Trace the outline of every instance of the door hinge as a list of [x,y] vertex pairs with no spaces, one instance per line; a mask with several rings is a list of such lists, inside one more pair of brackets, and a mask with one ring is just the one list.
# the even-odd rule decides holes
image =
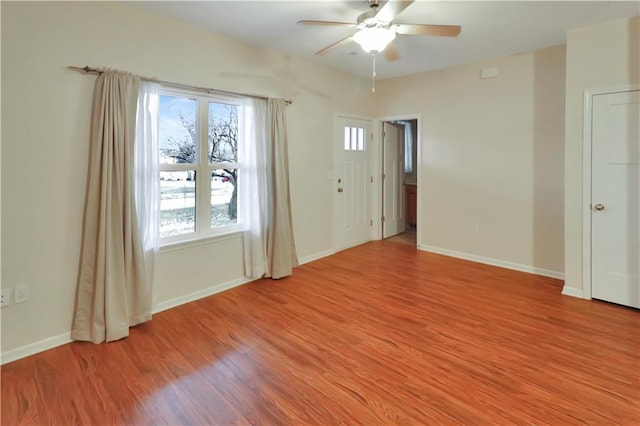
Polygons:
[[382,180],[385,180],[386,178],[386,176],[383,172],[382,176]]
[[373,176],[370,177],[370,182],[373,183]]
[[370,226],[373,226],[373,221],[371,218],[370,222]]
[[382,216],[382,223],[385,223],[385,218],[386,217]]

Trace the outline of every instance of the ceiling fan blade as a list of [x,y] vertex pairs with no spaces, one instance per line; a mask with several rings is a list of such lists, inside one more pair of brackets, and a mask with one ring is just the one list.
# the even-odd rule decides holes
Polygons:
[[461,30],[461,26],[451,25],[438,25],[416,24],[396,24],[392,25],[397,34],[406,35],[426,35],[443,36],[454,37],[458,36]]
[[345,45],[351,42],[352,40],[351,36],[349,36],[329,46],[314,53],[316,55],[323,55],[330,51]]
[[298,23],[296,24],[307,25],[329,26],[346,26],[353,27],[356,26],[352,23],[342,22],[332,21],[328,21],[306,20],[301,20],[296,22]]
[[392,62],[393,62],[399,59],[400,57],[399,51],[397,49],[393,44],[388,44],[384,50],[384,54],[387,61]]
[[406,1],[400,1],[388,0],[384,5],[377,13],[375,16],[375,19],[388,23],[392,21],[405,9],[414,2],[414,0]]

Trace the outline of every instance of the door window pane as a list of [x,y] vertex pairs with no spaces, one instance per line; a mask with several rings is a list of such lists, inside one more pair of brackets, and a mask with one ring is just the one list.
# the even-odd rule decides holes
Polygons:
[[213,169],[211,175],[211,227],[213,228],[237,223],[238,204],[237,203],[238,177],[238,169]]
[[357,149],[361,151],[364,150],[365,128],[358,128],[358,132]]
[[195,170],[190,170],[186,171],[160,171],[160,237],[165,237],[195,232],[195,207],[196,175]]
[[350,150],[350,136],[351,132],[350,131],[350,127],[346,126],[345,125],[344,132],[344,149],[346,150]]
[[347,151],[365,151],[365,128],[345,126],[344,131],[344,149]]
[[208,149],[207,153],[209,163],[220,163],[222,162],[237,163],[238,134],[238,107],[235,105],[220,103],[208,102]]
[[357,150],[357,128],[353,127],[351,129],[351,145],[350,149],[353,150]]
[[159,132],[160,164],[194,163],[196,159],[198,133],[196,119],[197,100],[189,98],[177,96],[161,95],[159,109]]

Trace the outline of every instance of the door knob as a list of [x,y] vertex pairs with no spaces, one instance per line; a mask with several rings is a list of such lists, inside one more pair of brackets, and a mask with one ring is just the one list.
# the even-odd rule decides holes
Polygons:
[[343,188],[340,187],[336,190],[340,193],[343,192]]
[[606,207],[602,204],[597,204],[594,206],[595,210],[599,211],[603,211],[605,208]]

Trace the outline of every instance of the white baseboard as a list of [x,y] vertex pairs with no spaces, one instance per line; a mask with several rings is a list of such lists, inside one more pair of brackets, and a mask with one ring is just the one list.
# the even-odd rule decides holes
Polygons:
[[307,256],[303,257],[299,259],[299,264],[301,265],[315,261],[328,256],[332,255],[336,253],[334,249],[330,249]]
[[566,285],[563,287],[562,294],[564,295],[584,299],[582,289],[577,289]]
[[[220,284],[182,296],[163,302],[154,305],[153,314],[178,306],[206,297],[222,292],[247,283],[253,281],[253,279],[245,278],[241,278]],[[334,250],[331,249],[298,259],[300,265],[311,262],[330,255],[335,254]]]
[[564,273],[535,267],[527,265],[510,262],[492,258],[480,256],[433,246],[419,244],[418,249],[420,250],[457,258],[504,268],[543,276],[557,279],[564,280]]
[[[426,245],[419,245],[418,249],[425,251],[506,268],[535,274],[564,280],[564,274],[557,272],[499,260],[440,248]],[[1,353],[0,358],[0,364],[8,363],[34,354],[66,344],[71,342],[71,332],[61,334]],[[224,283],[215,285],[208,288],[156,304],[153,309],[153,313],[157,313],[206,297],[210,296],[253,281],[247,278],[240,278]],[[335,254],[335,250],[330,249],[298,259],[301,265]],[[565,286],[561,294],[582,298],[582,291]]]
[[154,314],[200,299],[213,295],[250,282],[254,280],[247,278],[241,278],[227,282],[215,285],[195,292],[162,302],[156,304],[153,309]]
[[0,356],[0,364],[6,364],[28,356],[54,348],[71,342],[71,332],[67,332],[62,334],[38,341],[34,343],[26,345],[4,352]]
[[[67,332],[59,335],[48,338],[23,346],[4,352],[0,353],[0,364],[5,364],[41,352],[72,342],[71,333]],[[239,279],[220,284],[182,296],[156,304],[153,308],[153,314],[158,313],[171,308],[222,292],[249,282],[253,281],[244,277]]]
[[[71,333],[67,332],[59,335],[48,338],[4,352],[0,353],[0,365],[7,363],[72,342]],[[253,281],[245,277],[216,285],[185,295],[172,299],[158,303],[153,308],[153,314],[158,313],[202,298],[210,296]],[[330,249],[299,259],[300,264],[308,263],[330,255],[335,254],[334,250]]]

